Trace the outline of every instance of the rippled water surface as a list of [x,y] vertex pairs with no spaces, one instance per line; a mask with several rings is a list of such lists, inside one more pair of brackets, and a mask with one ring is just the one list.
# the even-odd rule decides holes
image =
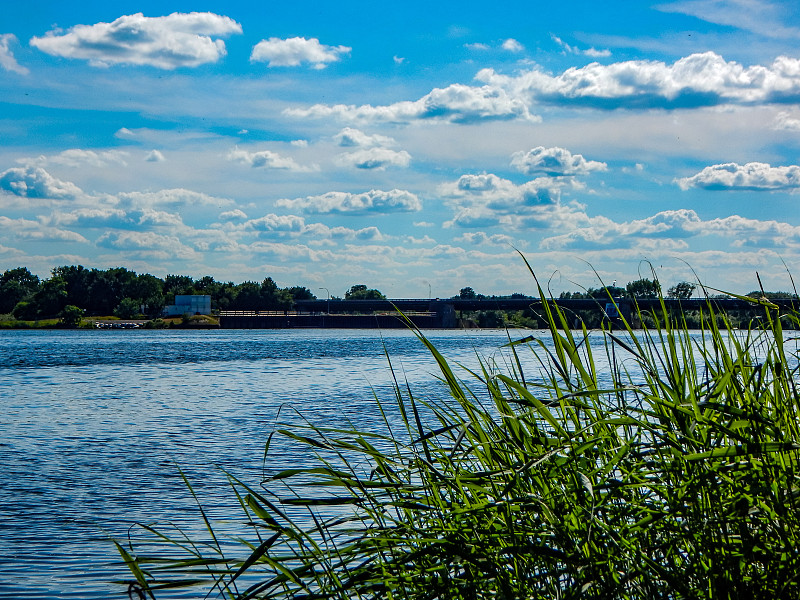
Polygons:
[[[380,422],[374,396],[390,402],[393,395],[384,347],[398,373],[418,393],[440,394],[434,361],[414,335],[404,331],[226,331],[201,332],[113,331],[0,331],[0,598],[127,598],[126,590],[112,581],[130,578],[109,539],[124,539],[133,522],[173,521],[193,528],[197,523],[193,502],[177,471],[180,466],[212,513],[235,509],[218,465],[256,485],[262,472],[264,443],[277,418],[292,420],[296,409],[318,425],[355,421],[364,428]],[[505,331],[440,331],[428,335],[449,360],[475,365],[475,356],[502,358],[497,348],[509,340]],[[269,467],[295,466],[307,458],[287,446],[270,448]]]

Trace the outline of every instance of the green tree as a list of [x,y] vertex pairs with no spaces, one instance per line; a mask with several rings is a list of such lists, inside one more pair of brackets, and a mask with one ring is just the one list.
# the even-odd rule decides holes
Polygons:
[[126,297],[121,300],[118,306],[114,309],[113,314],[121,319],[132,319],[141,314],[141,308],[139,302],[132,298]]
[[286,288],[286,290],[290,295],[294,301],[301,300],[312,300],[316,299],[316,297],[311,290],[305,287],[297,286],[292,286],[294,287]]
[[77,306],[73,305],[66,305],[59,314],[60,322],[64,326],[72,328],[76,327],[80,324],[84,311],[84,310]]
[[635,298],[657,298],[661,290],[660,283],[656,280],[652,280],[645,278],[644,278],[627,283],[626,290],[628,296]]
[[459,298],[464,299],[474,299],[478,296],[472,287],[465,287],[460,290],[459,294]]
[[345,300],[363,300],[386,299],[386,296],[376,289],[369,289],[366,285],[360,284],[352,286],[345,294]]
[[188,276],[178,275],[174,275],[168,274],[164,280],[164,285],[163,292],[168,299],[176,295],[192,295],[194,292],[194,282],[192,278]]
[[0,277],[0,314],[10,313],[19,302],[29,297],[38,290],[40,283],[38,276],[31,274],[27,268],[21,267],[5,271]]
[[42,283],[40,287],[31,299],[32,310],[35,310],[36,318],[50,318],[58,316],[61,311],[67,304],[66,282],[59,277],[54,276]]
[[682,281],[668,289],[667,293],[668,297],[672,298],[687,299],[691,297],[697,285],[687,281]]

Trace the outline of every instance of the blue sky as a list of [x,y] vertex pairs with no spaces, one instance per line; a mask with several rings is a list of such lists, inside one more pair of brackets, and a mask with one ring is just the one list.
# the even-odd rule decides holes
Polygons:
[[57,265],[120,266],[161,276],[171,273],[239,282],[272,276],[280,285],[305,285],[320,295],[341,295],[353,284],[364,283],[393,297],[450,296],[468,285],[485,294],[535,291],[517,249],[555,292],[635,279],[655,271],[665,287],[697,275],[709,286],[743,293],[756,288],[756,271],[768,289],[788,289],[800,263],[800,158],[800,10],[797,3],[760,0],[589,3],[471,2],[313,2],[302,5],[274,2],[61,2],[29,0],[4,7],[0,43],[0,271],[24,265],[44,277]]

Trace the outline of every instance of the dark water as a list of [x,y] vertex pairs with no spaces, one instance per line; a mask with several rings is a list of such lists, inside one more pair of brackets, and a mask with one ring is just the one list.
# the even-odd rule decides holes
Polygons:
[[[319,425],[345,424],[349,419],[362,427],[378,426],[380,420],[374,396],[391,403],[393,389],[384,349],[389,353],[398,376],[420,394],[442,394],[441,387],[431,375],[437,367],[423,345],[407,331],[252,331],[187,332],[183,331],[0,331],[0,598],[128,598],[124,588],[111,582],[130,578],[110,539],[125,539],[133,522],[173,522],[191,528],[199,523],[192,499],[180,477],[178,467],[188,476],[211,515],[236,514],[235,498],[225,491],[223,468],[256,485],[263,473],[263,445],[277,418],[296,420],[295,409]],[[447,331],[428,334],[449,360],[475,366],[477,355],[504,360],[498,348],[508,340],[506,332]],[[288,446],[270,449],[269,469],[296,466],[309,459]]]

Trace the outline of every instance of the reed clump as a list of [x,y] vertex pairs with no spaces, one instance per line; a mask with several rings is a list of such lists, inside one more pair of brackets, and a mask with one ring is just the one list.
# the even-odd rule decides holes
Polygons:
[[153,556],[134,544],[117,544],[136,580],[129,589],[133,597],[157,597],[165,588],[204,584],[209,595],[230,598],[382,598],[407,599],[566,598],[800,598],[800,403],[797,350],[784,338],[781,319],[798,320],[762,299],[763,320],[750,330],[726,330],[726,318],[710,309],[701,316],[702,331],[691,333],[662,307],[648,315],[657,326],[635,332],[625,324],[619,332],[570,331],[568,317],[555,306],[542,305],[550,333],[510,342],[505,366],[483,361],[479,369],[457,371],[420,332],[416,333],[437,361],[448,396],[446,401],[422,398],[398,382],[395,401],[400,420],[386,417],[386,433],[323,428],[312,424],[275,431],[315,451],[318,464],[273,474],[259,489],[230,477],[243,511],[243,530],[235,548],[222,543],[204,512],[209,537],[200,541],[145,528],[158,542],[172,544],[178,552]]

